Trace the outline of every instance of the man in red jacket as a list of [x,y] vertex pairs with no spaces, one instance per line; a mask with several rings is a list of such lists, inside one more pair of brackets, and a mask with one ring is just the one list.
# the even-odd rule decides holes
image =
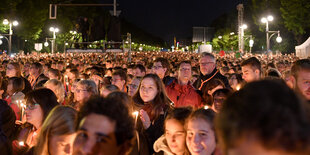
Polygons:
[[191,76],[192,78],[191,67],[191,62],[189,61],[182,61],[179,65],[177,70],[178,76],[172,83],[167,86],[166,85],[166,90],[169,97],[174,103],[175,107],[178,107],[191,106],[195,108],[198,108],[202,106],[201,97],[196,91],[196,89],[190,84]]

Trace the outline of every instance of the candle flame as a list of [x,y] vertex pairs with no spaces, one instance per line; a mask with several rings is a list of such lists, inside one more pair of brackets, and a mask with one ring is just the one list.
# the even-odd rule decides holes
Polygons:
[[22,141],[20,141],[19,144],[20,146],[24,146],[24,142]]
[[136,111],[132,113],[133,116],[138,117],[139,113],[140,112]]
[[204,106],[204,109],[209,109],[209,106]]
[[240,84],[239,83],[236,87],[236,89],[238,92],[241,88]]

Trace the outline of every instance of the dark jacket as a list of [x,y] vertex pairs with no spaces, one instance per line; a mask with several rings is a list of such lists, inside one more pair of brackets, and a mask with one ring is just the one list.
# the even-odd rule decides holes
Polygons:
[[[205,86],[206,87],[207,82],[214,78],[220,79],[225,85],[226,88],[230,88],[230,87],[227,77],[223,76],[216,68],[210,73],[212,74],[205,75],[204,76],[201,72],[199,78],[195,81],[193,85],[194,85],[195,88],[201,91],[202,89],[203,91]],[[203,86],[202,84],[203,82]]]
[[26,78],[22,77],[24,81],[25,87],[22,91],[25,95],[26,94],[32,90],[31,84],[30,83]]
[[168,76],[165,76],[162,80],[165,86],[166,86],[172,83],[176,78]]
[[[139,134],[140,144],[139,143],[140,152],[139,150],[138,153],[130,153],[131,155],[134,154],[141,154],[146,155],[150,154],[150,155],[154,153],[153,146],[153,145],[158,138],[164,134],[164,121],[167,114],[170,109],[170,107],[165,107],[167,108],[163,108],[164,113],[158,116],[158,118],[157,118],[151,122],[151,124],[148,129],[144,129],[142,122],[140,119],[140,117],[138,117],[138,122],[136,128]],[[147,111],[144,107],[146,106],[141,104],[135,104],[136,108],[135,108],[138,112],[140,109],[144,109],[145,111]],[[137,143],[133,150],[135,152],[134,150],[137,150]],[[152,118],[151,115],[150,118]],[[145,148],[146,146],[147,148],[147,149]]]
[[48,77],[47,78],[44,74],[40,74],[33,84],[32,85],[33,90],[40,87],[44,87],[42,86],[46,83],[45,82],[49,80]]

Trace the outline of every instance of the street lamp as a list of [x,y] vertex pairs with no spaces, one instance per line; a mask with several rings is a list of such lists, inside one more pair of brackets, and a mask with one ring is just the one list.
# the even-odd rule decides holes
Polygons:
[[55,49],[55,45],[56,33],[59,32],[59,29],[54,27],[50,27],[49,31],[50,30],[52,33],[53,31],[53,35],[51,49],[52,54],[53,54]]
[[44,42],[44,46],[46,47],[50,44],[47,42],[48,41]]
[[249,42],[250,52],[250,54],[254,43],[254,39],[253,41],[252,36],[251,34]]
[[[272,22],[274,18],[272,18],[274,17],[270,15],[266,17],[263,17],[261,20],[261,22],[266,24],[266,48],[268,52],[270,49],[270,40],[273,35],[278,34],[278,38],[277,36],[276,40],[278,43],[282,42],[282,38],[280,36],[280,31],[269,31],[269,23],[271,20]],[[271,34],[269,38],[269,33],[271,33]]]
[[18,21],[15,21],[11,22],[7,19],[4,19],[3,22],[4,25],[9,25],[9,49],[8,54],[12,53],[11,52],[12,46],[12,37],[13,33],[12,26],[17,26],[19,24]]

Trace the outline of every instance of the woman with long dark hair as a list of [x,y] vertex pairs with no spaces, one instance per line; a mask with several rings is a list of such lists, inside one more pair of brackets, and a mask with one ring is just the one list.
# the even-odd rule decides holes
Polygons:
[[133,101],[135,102],[135,105],[139,111],[140,118],[144,131],[146,131],[146,136],[149,140],[149,146],[150,150],[153,150],[152,147],[154,143],[163,133],[164,120],[167,113],[172,107],[172,101],[168,97],[166,93],[164,85],[161,79],[155,74],[148,74],[143,77],[136,93],[133,97]]
[[53,92],[52,90],[45,88],[40,88],[32,91],[27,94],[25,98],[26,104],[25,115],[26,113],[26,123],[21,126],[21,130],[17,139],[19,143],[20,142],[23,142],[26,147],[30,148],[36,145],[38,134],[40,132],[42,124],[49,113],[55,106],[59,105],[57,101],[57,97],[56,96]]

